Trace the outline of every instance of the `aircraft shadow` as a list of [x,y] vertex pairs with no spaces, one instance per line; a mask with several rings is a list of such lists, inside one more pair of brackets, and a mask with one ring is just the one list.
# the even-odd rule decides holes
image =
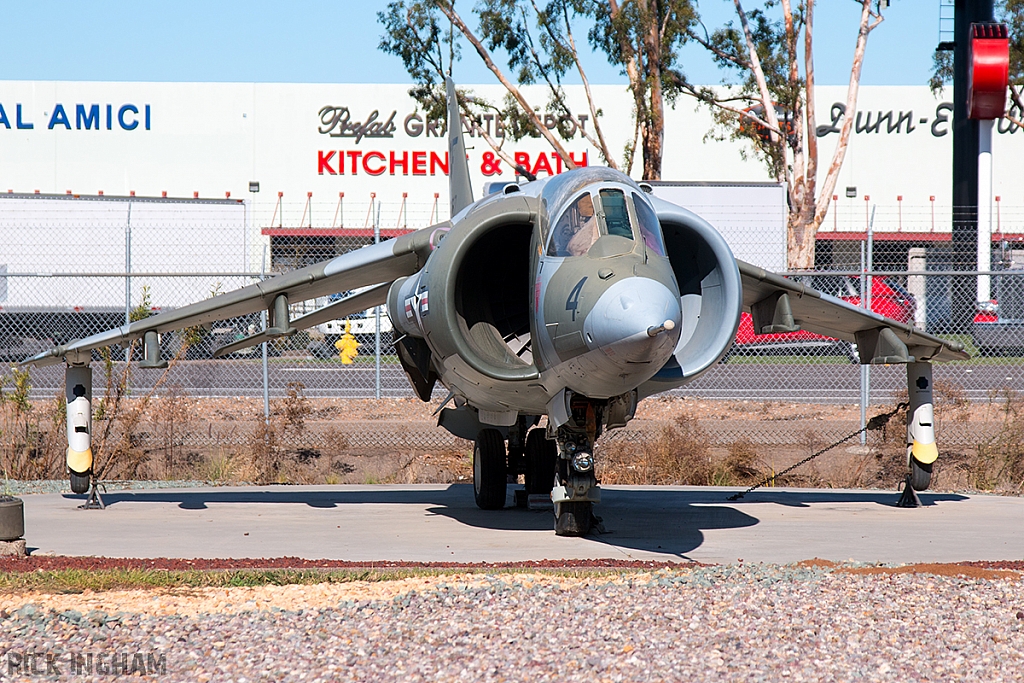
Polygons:
[[[631,549],[674,555],[686,560],[686,554],[704,543],[704,531],[748,527],[758,524],[755,505],[770,504],[807,508],[812,504],[831,503],[868,503],[896,509],[899,493],[882,491],[792,490],[774,490],[753,492],[735,503],[726,499],[737,490],[690,488],[637,488],[602,488],[602,502],[595,507],[595,513],[601,518],[605,533],[593,533],[586,538],[591,541]],[[431,512],[448,517],[470,526],[506,530],[553,530],[552,511],[532,511],[514,508],[497,511],[478,510],[470,497],[467,505],[436,507]],[[924,506],[935,505],[937,501],[967,501],[967,496],[942,493],[921,493],[920,498]]]
[[[686,554],[704,544],[704,531],[749,527],[758,524],[757,506],[767,504],[806,508],[813,504],[832,503],[862,503],[895,508],[899,494],[891,491],[795,490],[761,489],[734,503],[726,499],[737,490],[690,488],[603,488],[601,502],[594,511],[602,518],[605,533],[593,533],[585,538],[589,542],[686,558]],[[303,487],[279,487],[201,490],[114,491],[102,496],[107,507],[137,503],[176,503],[181,510],[203,510],[214,504],[252,504],[285,505],[298,504],[321,509],[367,504],[403,504],[426,505],[427,513],[448,518],[466,526],[497,531],[552,532],[554,516],[550,510],[532,510],[512,507],[511,487],[507,507],[503,510],[480,510],[474,503],[472,485],[453,484],[443,488],[404,488],[388,487],[351,489],[344,487],[327,490],[310,490]],[[968,497],[955,493],[919,493],[923,505],[930,506],[942,501],[964,501]],[[85,496],[63,494],[66,499],[83,500]]]
[[[113,491],[101,494],[106,507],[127,503],[177,503],[180,509],[197,510],[207,509],[210,504],[302,504],[315,508],[336,508],[341,505],[362,504],[426,504],[435,502],[444,497],[445,490],[392,489],[383,487],[379,489],[356,491],[342,489],[336,490],[317,491],[287,486],[271,486],[258,490],[242,490],[226,488],[221,490],[196,490]],[[87,495],[63,494],[65,499],[86,500]]]

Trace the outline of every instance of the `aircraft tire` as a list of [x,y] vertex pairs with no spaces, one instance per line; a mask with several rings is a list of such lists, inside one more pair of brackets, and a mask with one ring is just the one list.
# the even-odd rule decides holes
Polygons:
[[473,460],[475,502],[480,509],[502,509],[505,504],[507,480],[505,443],[500,431],[493,429],[485,429],[480,431],[475,442]]
[[81,474],[77,473],[70,469],[70,485],[73,492],[77,494],[83,494],[88,492],[91,484],[91,471]]
[[923,491],[929,488],[933,470],[933,464],[924,464],[911,457],[910,460],[910,481],[912,488],[916,491]]
[[591,529],[593,518],[592,503],[588,501],[581,502],[568,502],[556,504],[556,511],[555,532],[557,536],[581,537],[586,535]]
[[549,494],[553,488],[557,456],[557,446],[555,442],[546,438],[544,429],[536,428],[529,432],[526,443],[526,466],[525,481],[526,489],[529,494]]

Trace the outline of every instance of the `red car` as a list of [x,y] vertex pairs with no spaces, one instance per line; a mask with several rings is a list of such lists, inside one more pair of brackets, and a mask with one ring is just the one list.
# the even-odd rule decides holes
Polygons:
[[[741,318],[734,344],[722,362],[734,355],[837,355],[849,357],[852,362],[860,362],[853,345],[844,341],[801,330],[796,332],[760,335],[755,335],[750,314],[743,312]],[[916,312],[916,302],[913,295],[893,279],[882,276],[874,276],[871,280],[871,311],[907,324],[914,324]],[[860,276],[844,276],[820,275],[810,277],[810,285],[823,293],[843,300],[855,306],[861,306],[860,285]]]

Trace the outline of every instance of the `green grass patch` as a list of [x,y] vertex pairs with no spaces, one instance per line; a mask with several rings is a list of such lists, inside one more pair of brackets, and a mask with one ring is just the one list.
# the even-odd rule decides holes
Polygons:
[[542,573],[573,578],[586,578],[618,573],[641,571],[627,568],[442,568],[411,568],[308,569],[296,570],[278,569],[256,570],[190,570],[120,569],[86,570],[82,569],[40,570],[28,572],[0,572],[0,592],[13,593],[28,591],[75,594],[90,590],[95,592],[132,589],[230,587],[253,587],[271,585],[307,585],[327,583],[340,584],[361,581],[377,582],[409,578],[471,573],[480,574]]
[[331,583],[346,583],[354,581],[379,581],[440,573],[436,570],[419,569],[297,570],[270,569],[266,570],[193,570],[109,569],[98,570],[64,569],[27,572],[12,572],[0,574],[0,591],[11,593],[29,590],[57,593],[79,593],[86,590],[101,591],[124,589],[225,587],[252,587],[256,586]]

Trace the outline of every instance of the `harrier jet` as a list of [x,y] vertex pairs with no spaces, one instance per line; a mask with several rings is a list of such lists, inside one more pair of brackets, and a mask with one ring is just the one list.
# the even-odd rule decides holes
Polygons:
[[[908,416],[908,470],[914,489],[926,489],[937,453],[932,424],[931,362],[967,358],[962,346],[860,308],[736,259],[722,236],[697,214],[652,196],[651,188],[609,168],[587,167],[528,182],[506,184],[474,202],[453,82],[447,81],[451,220],[255,284],[61,346],[27,359],[26,364],[67,364],[68,442],[67,460],[73,491],[86,492],[92,477],[90,352],[95,348],[143,340],[143,367],[163,367],[158,334],[267,310],[268,328],[216,351],[222,355],[384,303],[396,329],[398,357],[418,397],[428,402],[438,381],[450,392],[438,419],[441,428],[474,442],[473,479],[476,505],[487,510],[505,506],[508,475],[522,473],[530,494],[551,495],[557,535],[585,535],[591,528],[600,492],[595,473],[595,443],[605,431],[626,426],[643,398],[682,386],[715,366],[732,344],[742,311],[750,311],[758,335],[805,330],[857,343],[861,363],[907,363],[911,406]],[[290,318],[289,304],[352,290],[357,292],[298,318]]]

